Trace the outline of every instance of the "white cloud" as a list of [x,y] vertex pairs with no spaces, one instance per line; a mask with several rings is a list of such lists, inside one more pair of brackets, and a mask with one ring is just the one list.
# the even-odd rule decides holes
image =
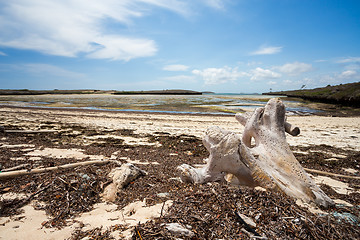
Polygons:
[[317,59],[319,60],[315,60],[314,62],[319,62],[317,63],[323,62],[327,62],[329,60],[321,59]]
[[270,81],[266,84],[271,85],[276,85],[278,83],[274,81]]
[[338,63],[359,63],[360,61],[360,57],[346,57],[348,58],[343,58],[339,60],[335,61]]
[[341,84],[355,82],[360,80],[360,72],[353,70],[346,70],[341,72],[337,72],[321,75],[316,78],[320,80],[318,81],[324,85],[331,84]]
[[352,70],[346,70],[339,74],[339,77],[342,79],[354,78],[359,77],[359,75],[356,71]]
[[257,50],[249,54],[254,55],[268,55],[275,54],[281,52],[281,51],[283,47],[269,46],[259,46],[261,47]]
[[168,71],[187,71],[189,67],[189,66],[178,64],[174,64],[176,65],[168,65],[163,67],[163,70]]
[[196,69],[192,71],[193,74],[202,77],[204,80],[206,85],[210,85],[221,84],[229,82],[233,82],[235,81],[241,77],[248,76],[248,74],[244,72],[239,72],[237,68],[231,68],[226,66],[222,68],[209,68],[202,70],[198,70]]
[[261,65],[262,63],[263,62],[251,61],[246,64],[249,68],[250,67],[258,65]]
[[82,1],[76,0],[66,0],[68,1],[54,0],[50,1],[44,0],[14,0],[10,1],[3,1],[0,5],[0,46],[13,48],[35,50],[46,54],[71,57],[75,57],[83,54],[91,58],[99,58],[119,60],[129,60],[134,58],[152,56],[157,52],[155,41],[143,38],[126,36],[118,34],[111,33],[107,28],[109,21],[112,25],[117,24],[120,26],[132,24],[132,20],[151,13],[150,10],[155,7],[166,9],[185,16],[189,13],[189,7],[187,2],[176,0],[103,0],[99,1],[95,0]]
[[7,56],[7,54],[5,54],[5,53],[0,51],[0,56]]
[[202,70],[198,70],[196,69],[192,71],[193,74],[200,76],[204,79],[206,85],[210,85],[221,84],[229,82],[234,82],[239,79],[243,77],[250,77],[251,82],[252,81],[264,80],[269,79],[276,79],[281,77],[281,74],[275,72],[268,69],[265,69],[258,67],[247,72],[240,72],[237,67],[231,68],[226,66],[222,68],[209,68]]
[[97,50],[92,52],[87,55],[88,58],[102,59],[123,60],[128,61],[134,58],[153,56],[157,50],[154,41],[145,39],[136,39],[126,38],[118,36],[112,35],[114,36],[104,36],[97,39],[97,43],[101,46],[98,46]]
[[280,72],[285,73],[291,75],[298,75],[302,73],[312,71],[313,69],[312,65],[300,62],[295,62],[293,63],[288,63],[278,67],[275,67],[276,70],[277,68]]
[[266,79],[271,79],[280,78],[281,76],[281,74],[274,72],[268,69],[265,69],[258,67],[256,69],[250,70],[251,80],[254,81]]

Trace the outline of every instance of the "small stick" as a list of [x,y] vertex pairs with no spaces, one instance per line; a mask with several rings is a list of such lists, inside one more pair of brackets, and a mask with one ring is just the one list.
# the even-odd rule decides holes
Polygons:
[[164,202],[162,206],[161,211],[160,218],[161,218],[163,214],[163,210],[166,202]]
[[2,132],[9,133],[21,133],[28,134],[43,133],[54,133],[59,131],[56,130],[5,130]]
[[75,163],[67,164],[59,166],[46,168],[42,168],[26,170],[21,170],[8,172],[4,172],[0,173],[0,179],[15,177],[26,175],[34,174],[37,173],[41,173],[51,171],[60,170],[78,167],[79,166],[83,166],[95,164],[95,165],[102,164],[106,164],[112,161],[110,160],[95,160],[91,161],[87,161]]
[[[136,231],[140,239],[141,240],[143,240],[138,228],[139,227],[136,227]],[[139,223],[140,223],[140,222],[139,221]]]
[[30,164],[22,164],[14,167],[3,169],[2,168],[1,172],[7,172],[16,170],[24,168],[30,166]]
[[239,222],[244,225],[246,231],[250,232],[256,236],[259,237],[261,237],[253,228],[242,219],[238,211],[234,211],[235,215],[237,218],[238,222]]
[[54,182],[53,180],[52,182],[47,185],[34,193],[33,193],[25,199],[20,202],[20,206],[23,206],[24,205],[29,201],[35,196],[49,188]]
[[360,177],[358,176],[353,176],[338,174],[328,172],[312,169],[304,168],[305,171],[312,173],[316,173],[321,175],[325,175],[337,177],[343,178],[354,179],[360,180]]

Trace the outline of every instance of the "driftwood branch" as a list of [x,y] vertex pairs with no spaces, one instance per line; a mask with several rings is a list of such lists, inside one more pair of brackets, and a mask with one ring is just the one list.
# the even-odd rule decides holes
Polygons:
[[14,167],[3,169],[2,168],[1,172],[8,172],[16,170],[25,168],[30,166],[30,164],[21,164],[19,165]]
[[109,160],[92,160],[94,161],[89,161],[73,163],[54,167],[42,168],[27,170],[22,170],[6,172],[1,172],[0,175],[0,179],[16,177],[20,176],[33,174],[46,172],[66,169],[73,168],[80,166],[95,165],[106,164],[113,161]]
[[353,176],[338,174],[328,172],[312,169],[304,168],[304,170],[310,173],[315,173],[317,174],[330,176],[342,178],[355,179],[360,180],[360,177],[358,176]]
[[[295,126],[294,126],[286,121],[284,122],[285,132],[293,136],[296,136],[300,134],[300,130],[299,127]],[[235,115],[236,120],[242,124],[244,127],[246,124],[246,123],[248,120],[252,115],[252,113],[248,113],[242,114],[239,113]]]
[[326,207],[333,206],[334,202],[322,191],[310,177],[296,159],[291,150],[286,140],[285,132],[295,136],[299,134],[300,129],[286,122],[285,112],[286,114],[285,106],[278,97],[269,100],[265,107],[258,108],[252,113],[236,114],[236,119],[245,127],[241,137],[236,134],[217,127],[209,127],[203,140],[204,145],[210,153],[207,163],[203,168],[195,168],[185,163],[177,168],[180,173],[181,179],[185,182],[204,183],[214,181],[223,181],[225,173],[234,175],[238,179],[239,184],[253,187],[258,186],[283,192],[289,196],[307,202],[312,202],[320,206]]
[[18,133],[29,134],[44,133],[54,133],[59,131],[56,130],[3,130],[3,132],[8,133]]

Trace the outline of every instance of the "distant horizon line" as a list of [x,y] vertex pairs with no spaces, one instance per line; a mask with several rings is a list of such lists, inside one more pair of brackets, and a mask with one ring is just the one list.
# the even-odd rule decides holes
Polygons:
[[141,92],[162,91],[185,91],[198,92],[204,94],[223,94],[244,95],[260,95],[263,93],[257,92],[220,92],[210,91],[204,90],[206,91],[201,91],[185,89],[164,89],[158,90],[160,89],[154,90],[124,90],[106,89],[108,90],[102,89],[86,89],[88,88],[80,89],[56,89],[58,88],[52,89],[38,89],[18,88],[7,88],[5,89],[0,89],[0,91],[85,91],[102,92],[106,93],[107,92]]

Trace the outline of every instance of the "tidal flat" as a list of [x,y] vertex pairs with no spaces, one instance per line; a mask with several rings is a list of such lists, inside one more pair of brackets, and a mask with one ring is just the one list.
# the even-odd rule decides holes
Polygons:
[[[254,220],[253,232],[269,239],[325,239],[338,238],[357,239],[360,234],[358,228],[360,189],[360,180],[311,174],[317,184],[338,204],[332,209],[313,209],[299,205],[292,199],[281,193],[219,183],[213,183],[204,185],[179,182],[176,166],[185,163],[195,165],[204,164],[208,154],[201,140],[207,128],[216,125],[239,134],[243,133],[243,128],[232,115],[168,114],[164,113],[100,111],[75,109],[12,107],[1,106],[0,124],[5,131],[0,134],[1,168],[6,169],[22,165],[27,169],[51,167],[97,159],[110,159],[120,163],[132,163],[148,173],[125,187],[113,203],[104,203],[101,196],[109,181],[107,176],[115,164],[80,166],[76,168],[6,179],[2,180],[0,187],[1,200],[0,231],[6,239],[26,238],[31,239],[82,239],[86,237],[101,239],[150,239],[171,239],[175,237],[166,229],[165,224],[176,222],[189,227],[198,239],[229,238],[251,239],[243,223],[238,220],[236,211]],[[294,137],[288,135],[287,140],[298,161],[307,168],[356,177],[359,173],[360,144],[359,117],[292,116],[287,121],[301,128],[301,135]],[[147,215],[143,218],[138,218],[145,210]]]
[[[12,106],[35,107],[60,108],[85,109],[123,111],[134,111],[151,112],[200,114],[204,113],[211,114],[233,114],[239,112],[251,111],[258,107],[264,106],[267,101],[274,96],[268,96],[256,94],[214,94],[192,95],[123,95],[101,94],[54,94],[48,95],[4,95],[0,96],[0,105]],[[317,105],[310,105],[299,99],[287,99],[286,96],[283,100],[287,108],[288,114],[303,115],[320,114],[324,112],[321,108],[327,108],[324,106],[320,107]]]

